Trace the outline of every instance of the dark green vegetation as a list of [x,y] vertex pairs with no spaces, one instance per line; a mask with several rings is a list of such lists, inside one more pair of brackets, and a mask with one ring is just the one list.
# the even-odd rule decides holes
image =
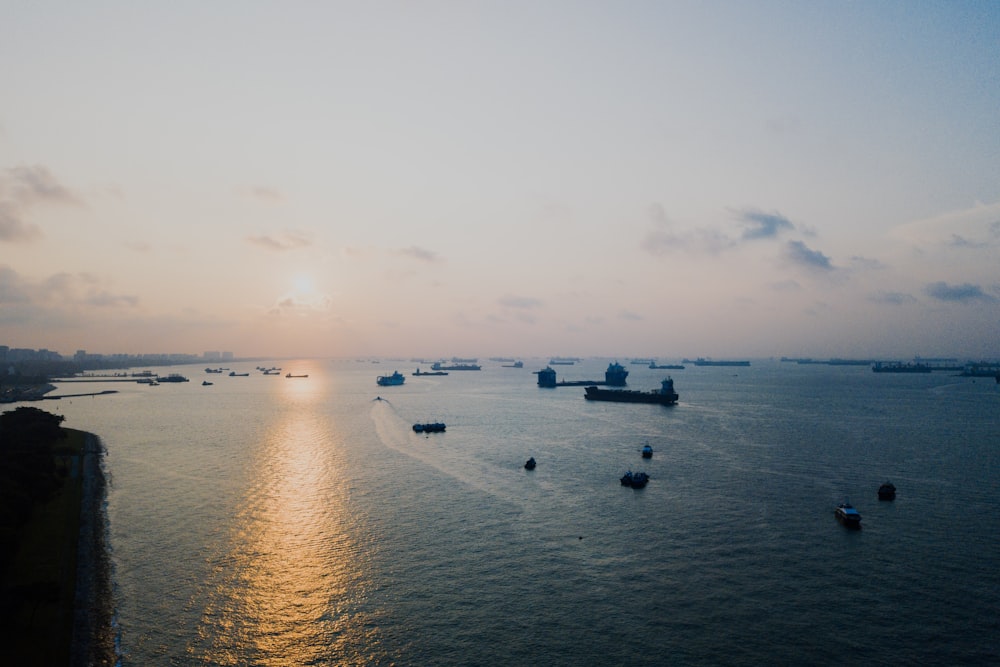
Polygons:
[[83,482],[83,455],[86,433],[61,428],[63,418],[32,407],[21,407],[0,415],[0,647],[8,664],[29,665],[70,664],[72,639]]

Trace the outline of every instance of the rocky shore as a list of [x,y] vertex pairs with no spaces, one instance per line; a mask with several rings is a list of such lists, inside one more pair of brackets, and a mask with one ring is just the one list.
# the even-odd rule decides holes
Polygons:
[[113,625],[114,607],[110,557],[108,549],[106,503],[106,481],[102,463],[104,453],[103,444],[97,436],[89,433],[85,435],[85,443],[81,462],[82,492],[80,532],[78,541],[77,570],[71,655],[72,667],[91,667],[116,665],[115,638]]

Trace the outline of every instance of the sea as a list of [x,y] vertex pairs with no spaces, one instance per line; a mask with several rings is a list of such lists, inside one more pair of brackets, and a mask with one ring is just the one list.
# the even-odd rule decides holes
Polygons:
[[[205,373],[203,365],[156,370],[189,376],[188,383],[62,385],[53,394],[114,389],[119,393],[31,404],[66,417],[64,425],[98,434],[106,449],[107,511],[120,665],[367,665],[927,665],[1000,664],[1000,387],[990,378],[958,377],[952,373],[876,374],[870,368],[753,360],[749,367],[694,367],[667,371],[626,364],[629,389],[652,390],[669,373],[681,398],[676,406],[586,401],[583,387],[538,388],[535,373],[548,359],[525,359],[521,370],[481,360],[482,370],[416,377],[412,360],[306,360],[231,363],[244,377]],[[610,358],[556,367],[561,380],[602,379]],[[860,531],[838,524],[833,509],[846,499],[863,515]],[[627,470],[648,472],[649,485],[636,491],[618,481]],[[375,378],[398,370],[407,376],[403,386],[380,387]],[[445,433],[417,434],[411,427],[416,422],[445,422]],[[875,490],[888,479],[898,488],[895,501],[878,501]],[[264,375],[255,367],[281,367],[280,375]],[[648,461],[639,454],[646,443],[655,451]]]

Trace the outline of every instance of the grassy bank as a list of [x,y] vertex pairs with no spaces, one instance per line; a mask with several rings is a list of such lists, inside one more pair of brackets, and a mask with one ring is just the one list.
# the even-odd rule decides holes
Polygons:
[[51,498],[34,509],[29,520],[20,530],[18,545],[2,582],[2,608],[4,621],[0,626],[0,642],[5,662],[14,665],[67,665],[71,663],[78,553],[83,495],[85,433],[65,428],[70,437],[59,443],[55,451],[59,473],[64,482]]

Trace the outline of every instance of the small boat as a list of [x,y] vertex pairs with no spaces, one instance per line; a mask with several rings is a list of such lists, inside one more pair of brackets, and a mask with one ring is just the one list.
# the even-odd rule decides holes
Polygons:
[[214,384],[215,383],[206,380],[202,382],[202,386],[210,386]]
[[860,528],[861,515],[849,502],[845,502],[838,505],[835,510],[835,514],[838,520],[847,527],[856,528]]
[[436,423],[415,423],[412,427],[414,432],[421,433],[444,432],[446,429],[446,424],[438,422]]
[[891,482],[887,481],[879,486],[877,493],[879,500],[894,500],[896,493],[896,487]]
[[653,452],[651,445],[647,444],[643,446],[641,453],[642,453],[642,457],[648,459],[652,458]]
[[534,470],[536,466],[536,460],[531,456],[524,465],[525,470]]
[[377,384],[381,386],[396,386],[404,384],[405,380],[405,377],[397,371],[396,371],[390,376],[379,376],[377,379]]
[[290,373],[289,373],[284,377],[289,378],[307,378],[309,374],[304,374],[294,375]]
[[649,480],[649,476],[644,472],[636,472],[628,471],[620,478],[621,486],[628,486],[634,489],[639,489],[645,487]]
[[230,377],[248,377],[250,373],[238,373],[232,370],[229,374]]

